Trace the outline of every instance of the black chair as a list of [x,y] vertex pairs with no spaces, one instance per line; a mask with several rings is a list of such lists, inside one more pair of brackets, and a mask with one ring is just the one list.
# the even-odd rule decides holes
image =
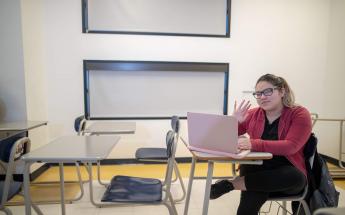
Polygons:
[[[2,163],[0,167],[6,172],[5,179],[0,181],[0,195],[1,203],[0,210],[5,212],[8,215],[12,214],[11,210],[7,207],[5,205],[8,201],[16,195],[23,195],[21,192],[23,183],[22,176],[24,169],[24,163],[19,159],[26,153],[30,151],[30,142],[29,138],[25,137],[25,132],[24,132],[5,139],[0,143],[1,147],[1,151],[0,158]],[[31,202],[33,208],[37,214],[43,214],[38,207]],[[16,179],[14,176],[21,176]]]
[[[135,154],[135,158],[140,161],[159,162],[167,162],[168,160],[168,155],[167,150],[166,148],[152,147],[142,147],[144,148],[139,148],[137,149]],[[175,182],[178,178],[180,183],[181,187],[183,193],[181,197],[175,200],[175,202],[178,202],[183,201],[186,195],[186,191],[182,177],[179,170],[178,165],[175,159],[174,158],[173,165],[174,163],[173,168],[175,173],[175,177],[177,177],[172,181]],[[179,138],[180,124],[179,117],[177,116],[172,116],[171,123],[172,130],[175,132],[176,136],[176,142],[178,142]],[[163,185],[167,184],[164,180]]]
[[[278,214],[280,209],[282,209],[284,215],[288,213],[292,214],[287,210],[287,201],[295,202],[299,202],[298,208],[297,210],[297,214],[299,214],[300,208],[303,207],[305,215],[311,215],[311,213],[308,204],[305,200],[306,197],[308,193],[308,184],[303,188],[305,189],[298,194],[292,195],[286,195],[278,193],[274,193],[269,197],[268,201],[271,201],[271,203],[268,211],[260,211],[260,213],[266,213],[270,212],[272,201],[277,202],[279,206],[278,205],[278,210],[277,214]],[[306,167],[312,169],[313,167],[313,162],[317,147],[317,139],[314,134],[315,133],[312,133],[307,142],[304,148],[305,163]],[[282,204],[278,203],[282,201]]]
[[167,164],[165,180],[165,186],[159,179],[151,178],[144,178],[116,175],[118,176],[113,177],[104,195],[103,194],[102,202],[112,202],[109,204],[114,204],[114,201],[117,204],[161,204],[165,205],[168,209],[170,215],[177,215],[177,211],[175,206],[175,202],[170,191],[173,171],[174,170],[175,160],[176,145],[177,141],[175,131],[169,131],[166,136],[166,140]]

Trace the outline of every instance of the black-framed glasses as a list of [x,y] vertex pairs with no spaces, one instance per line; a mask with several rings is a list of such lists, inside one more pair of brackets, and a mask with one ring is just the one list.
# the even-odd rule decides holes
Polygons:
[[253,95],[256,99],[261,98],[262,95],[269,96],[271,96],[272,95],[274,90],[279,88],[275,87],[272,87],[274,88],[267,88],[261,91],[259,91],[253,92]]

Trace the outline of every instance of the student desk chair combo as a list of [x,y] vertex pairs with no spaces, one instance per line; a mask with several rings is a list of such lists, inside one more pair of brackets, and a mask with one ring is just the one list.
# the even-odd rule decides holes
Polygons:
[[[142,147],[137,149],[135,153],[135,157],[138,161],[142,161],[155,162],[161,163],[162,162],[167,163],[168,161],[168,157],[167,148],[161,147]],[[174,166],[175,179],[171,182],[175,182],[178,178],[181,187],[182,193],[182,195],[174,200],[176,202],[180,202],[184,200],[186,195],[186,191],[184,183],[177,164],[176,160],[174,160],[174,163],[173,168]],[[176,140],[178,143],[180,132],[180,121],[179,117],[175,115],[176,116],[172,116],[171,121],[171,127],[172,131],[174,131],[176,135]],[[167,184],[164,180],[163,185]]]
[[[6,202],[11,199],[14,195],[18,194],[21,195],[22,187],[23,162],[20,160],[22,156],[30,151],[31,144],[29,138],[27,138],[28,134],[28,131],[47,124],[47,122],[43,121],[18,121],[10,122],[0,121],[0,169],[2,169],[5,174],[1,175],[0,188],[0,202],[1,200],[0,210],[4,211],[7,214],[12,214],[11,210],[5,206]],[[37,214],[41,214],[39,208],[32,204],[33,207]]]
[[[121,122],[115,121],[95,120],[87,120],[84,116],[80,116],[75,119],[74,124],[74,128],[75,130],[79,136],[106,135],[113,135],[130,134],[134,134],[136,130],[136,123],[134,122]],[[104,185],[102,186],[107,186],[108,184],[104,182],[103,183],[101,179],[101,175],[100,166],[101,166],[100,162],[101,161],[97,162],[97,175],[99,184]]]
[[[250,164],[261,165],[263,162],[263,160],[272,159],[272,153],[258,152],[252,152],[246,155],[245,157],[237,159],[229,157],[222,156],[205,153],[190,150],[192,157],[192,164],[190,172],[189,180],[188,184],[187,193],[184,211],[184,215],[188,214],[189,205],[194,177],[196,162],[199,160],[208,162],[208,167],[206,183],[205,190],[203,208],[202,214],[207,215],[208,213],[209,200],[211,185],[213,174],[214,162],[222,162],[244,164]],[[188,143],[182,137],[181,139],[188,148]]]
[[120,137],[110,136],[62,136],[43,146],[24,155],[22,158],[25,164],[24,175],[24,185],[25,207],[26,215],[31,215],[31,200],[29,190],[30,181],[29,178],[30,168],[31,164],[37,162],[54,163],[59,164],[61,203],[61,207],[62,215],[66,213],[65,207],[64,190],[64,182],[63,163],[73,163],[82,162],[87,163],[89,175],[90,201],[95,205],[96,204],[93,198],[92,171],[92,164],[106,158],[119,141]]
[[[1,163],[0,168],[4,170],[6,174],[5,175],[5,179],[0,181],[0,202],[1,200],[0,210],[5,212],[5,214],[10,215],[12,214],[11,210],[5,206],[6,202],[17,194],[22,195],[22,178],[18,179],[15,178],[16,174],[22,174],[23,166],[23,162],[19,159],[26,153],[30,151],[30,146],[31,146],[29,138],[23,137],[21,133],[4,139],[0,139],[0,143],[2,146],[6,144],[6,148],[2,148],[2,152],[6,152],[6,149],[10,149],[8,153],[1,153],[0,157]],[[37,214],[42,214],[38,207],[32,203],[31,204],[33,208]]]
[[110,205],[137,204],[141,205],[144,204],[149,204],[153,205],[162,204],[167,207],[170,215],[177,215],[177,211],[175,205],[175,201],[172,195],[171,190],[172,175],[174,167],[176,148],[177,141],[176,134],[173,130],[169,130],[166,135],[167,162],[166,175],[165,173],[164,185],[160,179],[154,178],[146,178],[127,176],[114,176],[111,181],[108,187],[106,192],[103,196],[102,201],[106,202]]

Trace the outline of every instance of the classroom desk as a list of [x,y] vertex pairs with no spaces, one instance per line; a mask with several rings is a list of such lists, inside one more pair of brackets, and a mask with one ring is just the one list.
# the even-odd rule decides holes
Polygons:
[[44,125],[47,125],[47,121],[0,121],[0,140],[5,140],[3,139],[9,138],[20,133],[25,132]]
[[92,164],[106,158],[118,142],[121,137],[113,136],[64,136],[54,140],[46,145],[30,152],[22,157],[25,164],[24,177],[24,187],[25,209],[27,215],[31,214],[29,187],[30,186],[29,173],[31,164],[37,162],[58,163],[59,167],[60,179],[61,207],[62,215],[66,213],[65,209],[64,188],[64,184],[63,163],[68,163],[83,162],[88,163],[90,190],[90,200],[93,202],[92,177]]
[[[255,164],[259,165],[262,164],[263,160],[270,159],[272,158],[272,154],[270,153],[253,152],[249,153],[246,157],[240,159],[236,159],[228,157],[221,156],[204,153],[194,151],[190,151],[192,155],[192,164],[190,172],[186,200],[185,202],[184,215],[188,215],[189,204],[191,192],[194,176],[196,161],[199,160],[208,161],[208,170],[205,189],[203,208],[203,215],[208,215],[208,210],[210,191],[212,179],[213,174],[214,162],[226,162],[230,163],[249,164]],[[183,140],[182,138],[183,142],[186,142]]]
[[[8,152],[9,154],[9,149],[12,148],[12,147],[15,142],[16,138],[18,138],[28,136],[28,131],[33,129],[45,125],[47,125],[47,121],[0,121],[0,153]],[[10,138],[14,138],[12,142],[8,142]],[[0,174],[0,178],[4,178],[4,175]]]
[[119,134],[134,134],[136,129],[136,123],[134,122],[124,122],[104,121],[93,121],[92,123],[85,128],[82,132],[83,134],[96,135],[100,135]]
[[14,122],[8,121],[0,121],[0,131],[20,131],[29,130],[45,125],[47,125],[47,121],[12,121]]
[[[108,121],[101,120],[95,121],[89,121],[85,120],[86,126],[85,130],[81,130],[81,135],[111,135],[130,134],[134,134],[136,130],[136,123],[134,122]],[[101,177],[100,166],[100,162],[97,162],[98,183],[106,187],[109,184],[102,182]]]

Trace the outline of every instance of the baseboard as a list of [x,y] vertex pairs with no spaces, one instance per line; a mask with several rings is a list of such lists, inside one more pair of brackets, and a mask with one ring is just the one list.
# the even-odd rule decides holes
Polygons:
[[[167,163],[164,161],[160,162],[152,161],[140,161],[134,158],[130,158],[126,159],[124,158],[120,158],[122,159],[105,159],[101,161],[101,165],[114,165],[133,164],[157,164],[161,163],[162,164]],[[179,157],[174,159],[178,162],[176,163],[190,163],[192,162],[192,158],[190,157]],[[55,163],[53,164],[46,164],[44,165],[53,166],[57,166],[59,165]],[[65,166],[72,166],[76,164],[70,163],[66,163]],[[203,161],[197,161],[200,162],[205,162]]]
[[[329,156],[319,153],[327,162],[337,166],[339,166],[339,160]],[[342,165],[345,166],[345,162],[343,161],[342,160]]]
[[[129,159],[106,159],[101,161],[101,165],[114,165],[135,164],[157,164],[161,163],[162,164],[166,162],[162,162],[142,161],[138,161],[137,159],[131,158],[127,158]],[[30,174],[31,181],[35,179],[48,169],[49,169],[50,166],[58,166],[58,164],[52,164],[46,163]],[[330,157],[326,155],[320,154],[326,161],[334,165],[338,166],[338,160],[334,158]],[[190,163],[192,162],[192,158],[190,157],[179,157],[175,160],[179,163]],[[68,163],[63,165],[67,166],[71,166],[76,165],[72,163]],[[206,161],[197,161],[200,162],[208,162]],[[345,162],[342,162],[344,166],[345,166]]]
[[47,170],[48,170],[51,165],[50,165],[46,163],[45,163],[30,174],[30,180],[32,181],[39,177],[42,174]]

